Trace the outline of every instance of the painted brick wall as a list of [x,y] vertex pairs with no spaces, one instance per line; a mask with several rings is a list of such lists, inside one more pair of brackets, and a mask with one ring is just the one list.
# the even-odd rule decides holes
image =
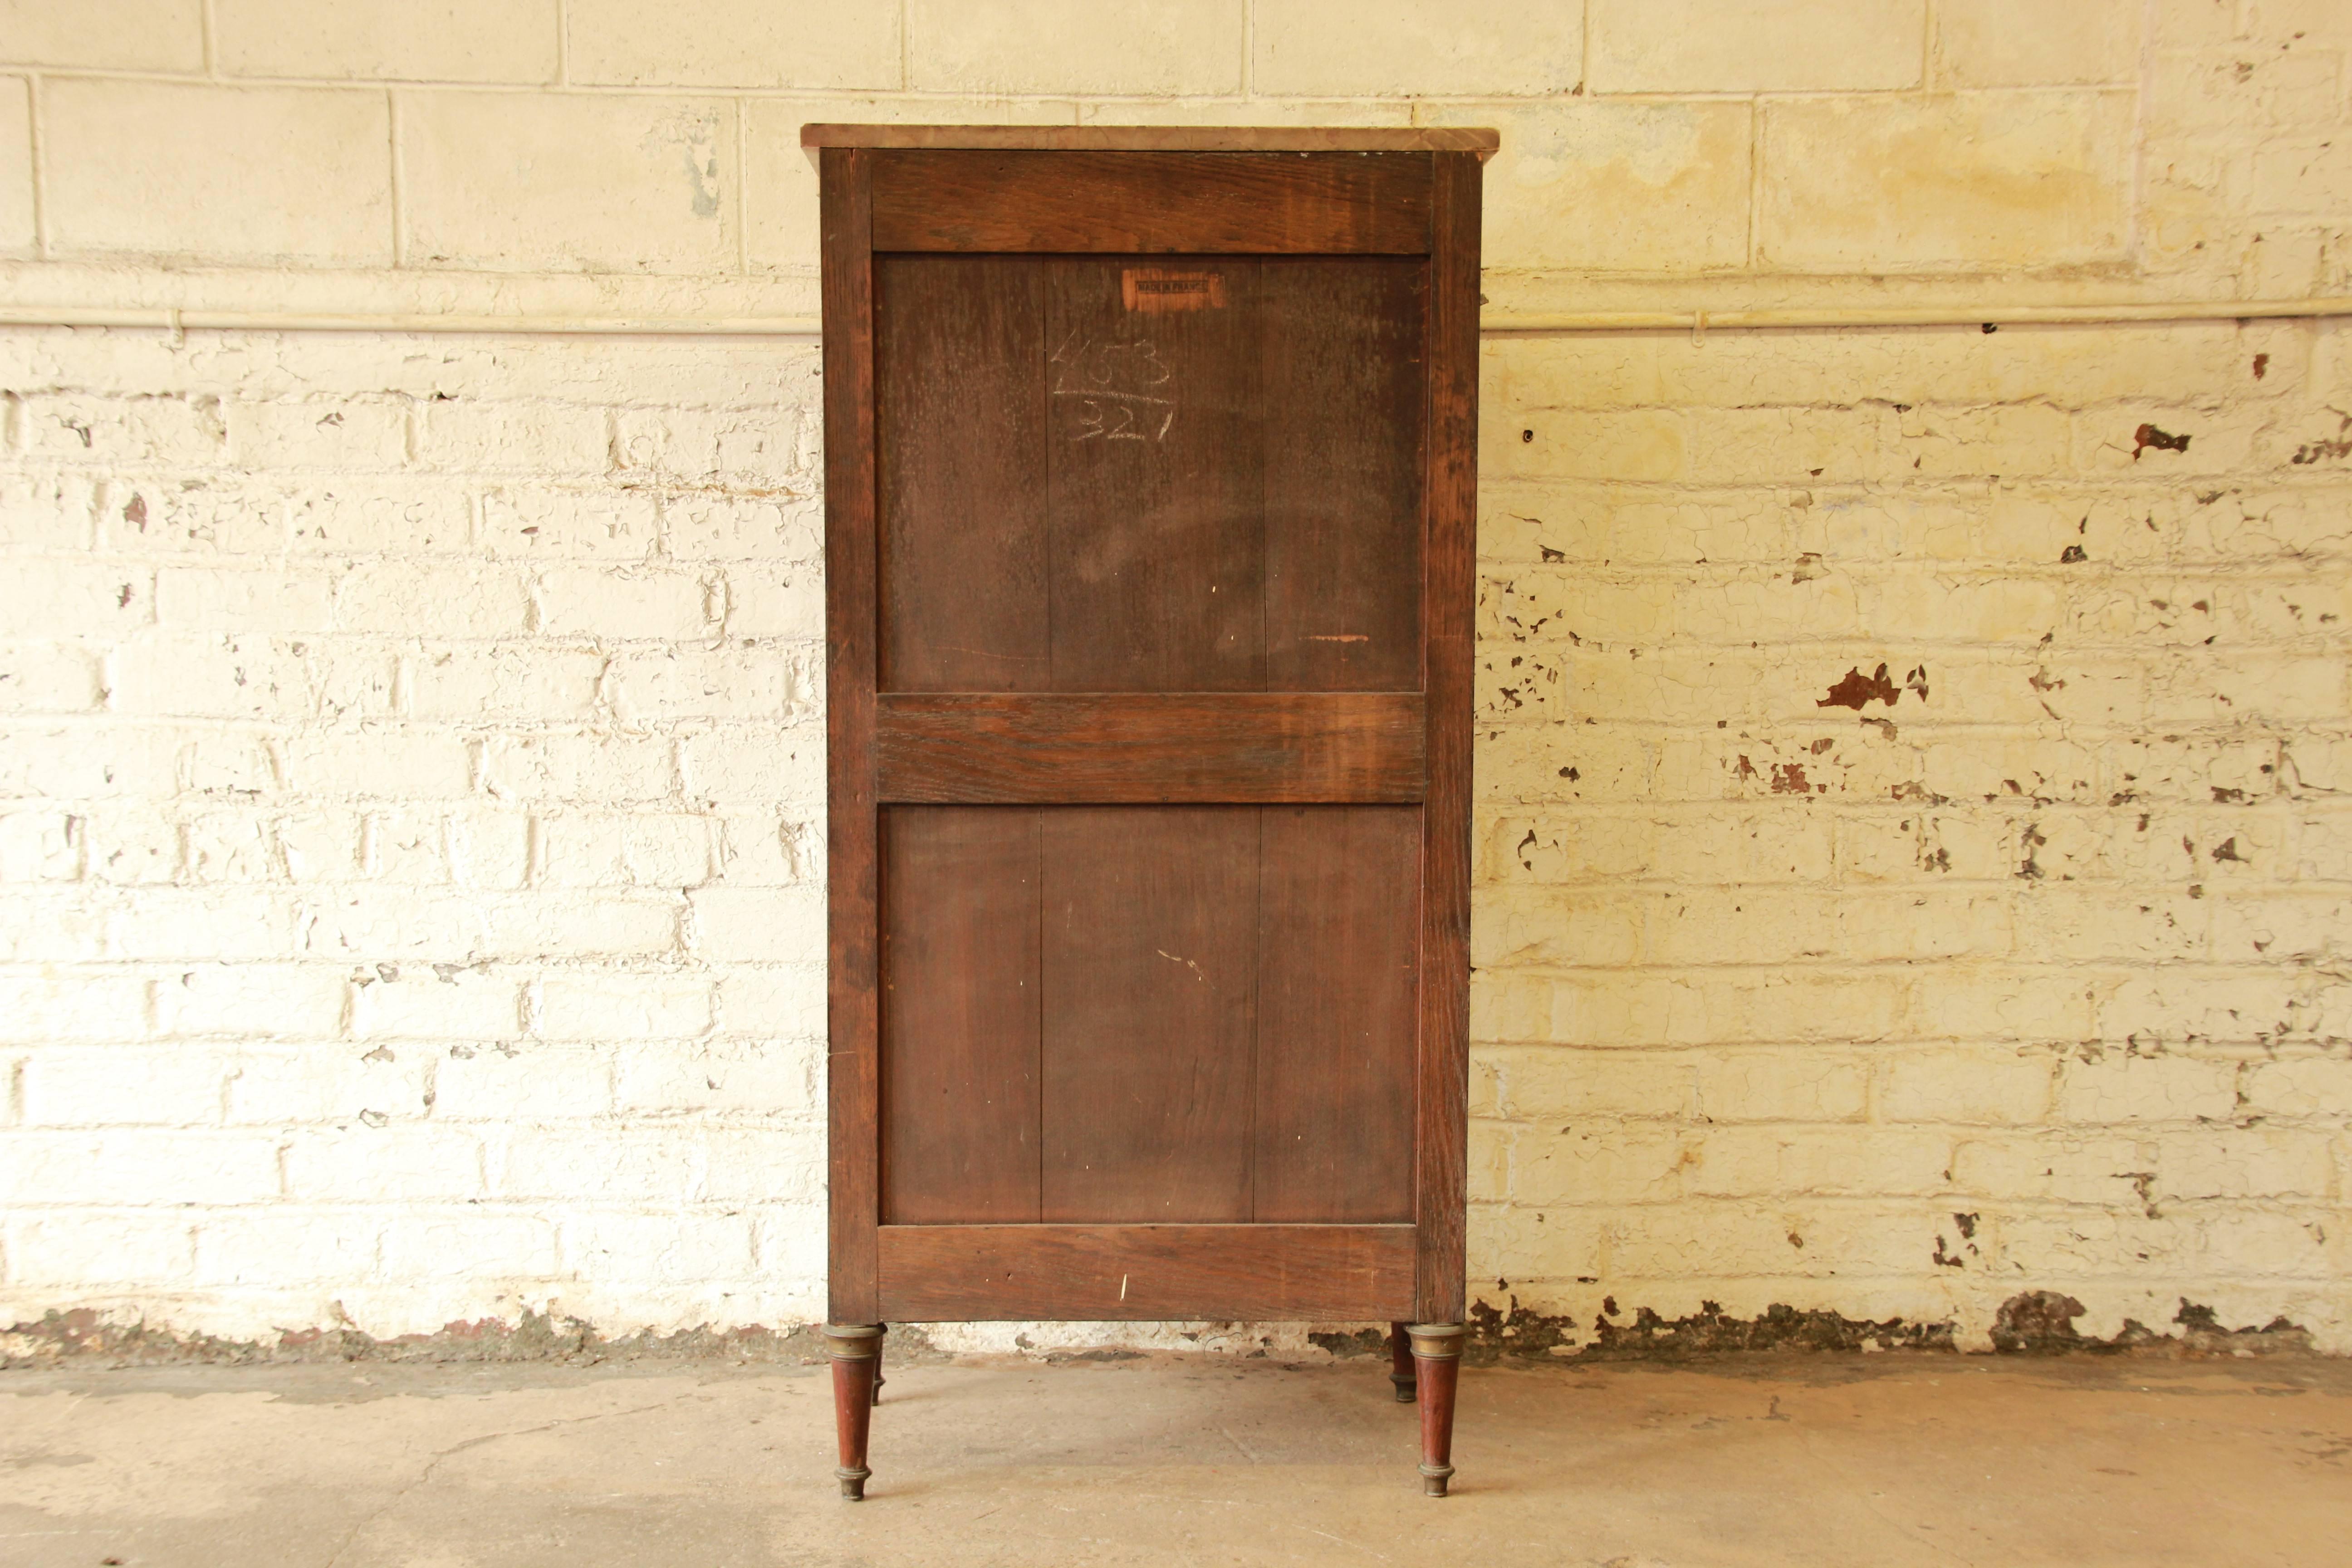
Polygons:
[[[1801,1310],[1943,1325],[1974,1346],[2021,1291],[2071,1294],[2083,1333],[2173,1330],[2182,1301],[2352,1349],[2352,327],[2214,324],[1490,338],[1486,348],[1472,1284],[1485,1302],[1573,1321]],[[808,342],[1,330],[0,381],[0,1324],[80,1306],[241,1340],[344,1322],[383,1335],[551,1306],[611,1331],[803,1321],[822,1310],[821,671],[814,353]],[[1492,123],[1486,291],[1496,310],[2259,298],[2352,292],[2352,13],[2318,0],[1600,0],[1566,4],[1173,0],[1163,3],[484,0],[421,20],[390,0],[0,0],[0,300],[331,310],[803,313],[814,308],[814,182],[794,142],[806,119]]]

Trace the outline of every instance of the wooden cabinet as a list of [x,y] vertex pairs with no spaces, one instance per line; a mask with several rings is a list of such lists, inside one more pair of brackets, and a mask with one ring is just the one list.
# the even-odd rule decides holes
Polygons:
[[888,1320],[1391,1320],[1400,1391],[1421,1387],[1428,1489],[1444,1495],[1463,1308],[1470,752],[1480,163],[1496,139],[1482,131],[1234,131],[808,126],[822,179],[829,644],[831,1300],[845,1492],[862,1496],[870,1397]]

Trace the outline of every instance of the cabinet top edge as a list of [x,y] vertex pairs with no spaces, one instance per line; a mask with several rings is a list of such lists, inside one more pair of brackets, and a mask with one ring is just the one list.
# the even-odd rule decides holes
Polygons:
[[1499,133],[1494,129],[1460,127],[1399,128],[1194,126],[859,124],[814,122],[803,125],[801,145],[809,150],[829,147],[961,150],[1294,153],[1468,153],[1485,161],[1499,148]]

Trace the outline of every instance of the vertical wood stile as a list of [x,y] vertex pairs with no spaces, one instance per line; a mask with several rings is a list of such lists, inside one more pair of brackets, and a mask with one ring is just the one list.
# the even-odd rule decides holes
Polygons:
[[1465,1302],[1466,1164],[1465,1145],[1468,1058],[1469,831],[1475,542],[1475,462],[1481,195],[1479,163],[1472,154],[1433,153],[1428,357],[1429,419],[1423,604],[1428,784],[1423,806],[1421,997],[1416,1150],[1416,1296],[1421,1321],[1445,1324],[1462,1321]]
[[877,589],[873,280],[870,212],[870,152],[827,148],[821,153],[827,611],[829,983],[829,1316],[835,1323],[864,1324],[877,1321],[879,859],[874,757]]

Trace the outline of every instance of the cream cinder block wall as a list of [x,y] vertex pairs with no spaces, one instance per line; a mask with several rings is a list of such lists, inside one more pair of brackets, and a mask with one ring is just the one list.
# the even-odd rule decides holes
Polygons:
[[[2232,323],[1489,336],[1485,353],[1471,1287],[1497,1328],[1563,1348],[1640,1339],[1639,1315],[1738,1323],[1785,1308],[1985,1344],[2005,1300],[2071,1295],[2084,1335],[2284,1322],[2352,1348],[2352,327]],[[0,342],[0,1327],[75,1309],[242,1342],[340,1324],[383,1336],[547,1310],[614,1332],[803,1322],[822,1311],[822,658],[815,354],[806,341],[22,329]],[[2352,294],[2352,13],[2332,0],[1381,0],[474,1],[466,6],[245,0],[0,0],[0,301],[16,305],[736,316],[814,309],[814,182],[795,144],[803,120],[1493,123],[1505,138],[1487,178],[1486,291],[1494,311],[2264,299]]]

